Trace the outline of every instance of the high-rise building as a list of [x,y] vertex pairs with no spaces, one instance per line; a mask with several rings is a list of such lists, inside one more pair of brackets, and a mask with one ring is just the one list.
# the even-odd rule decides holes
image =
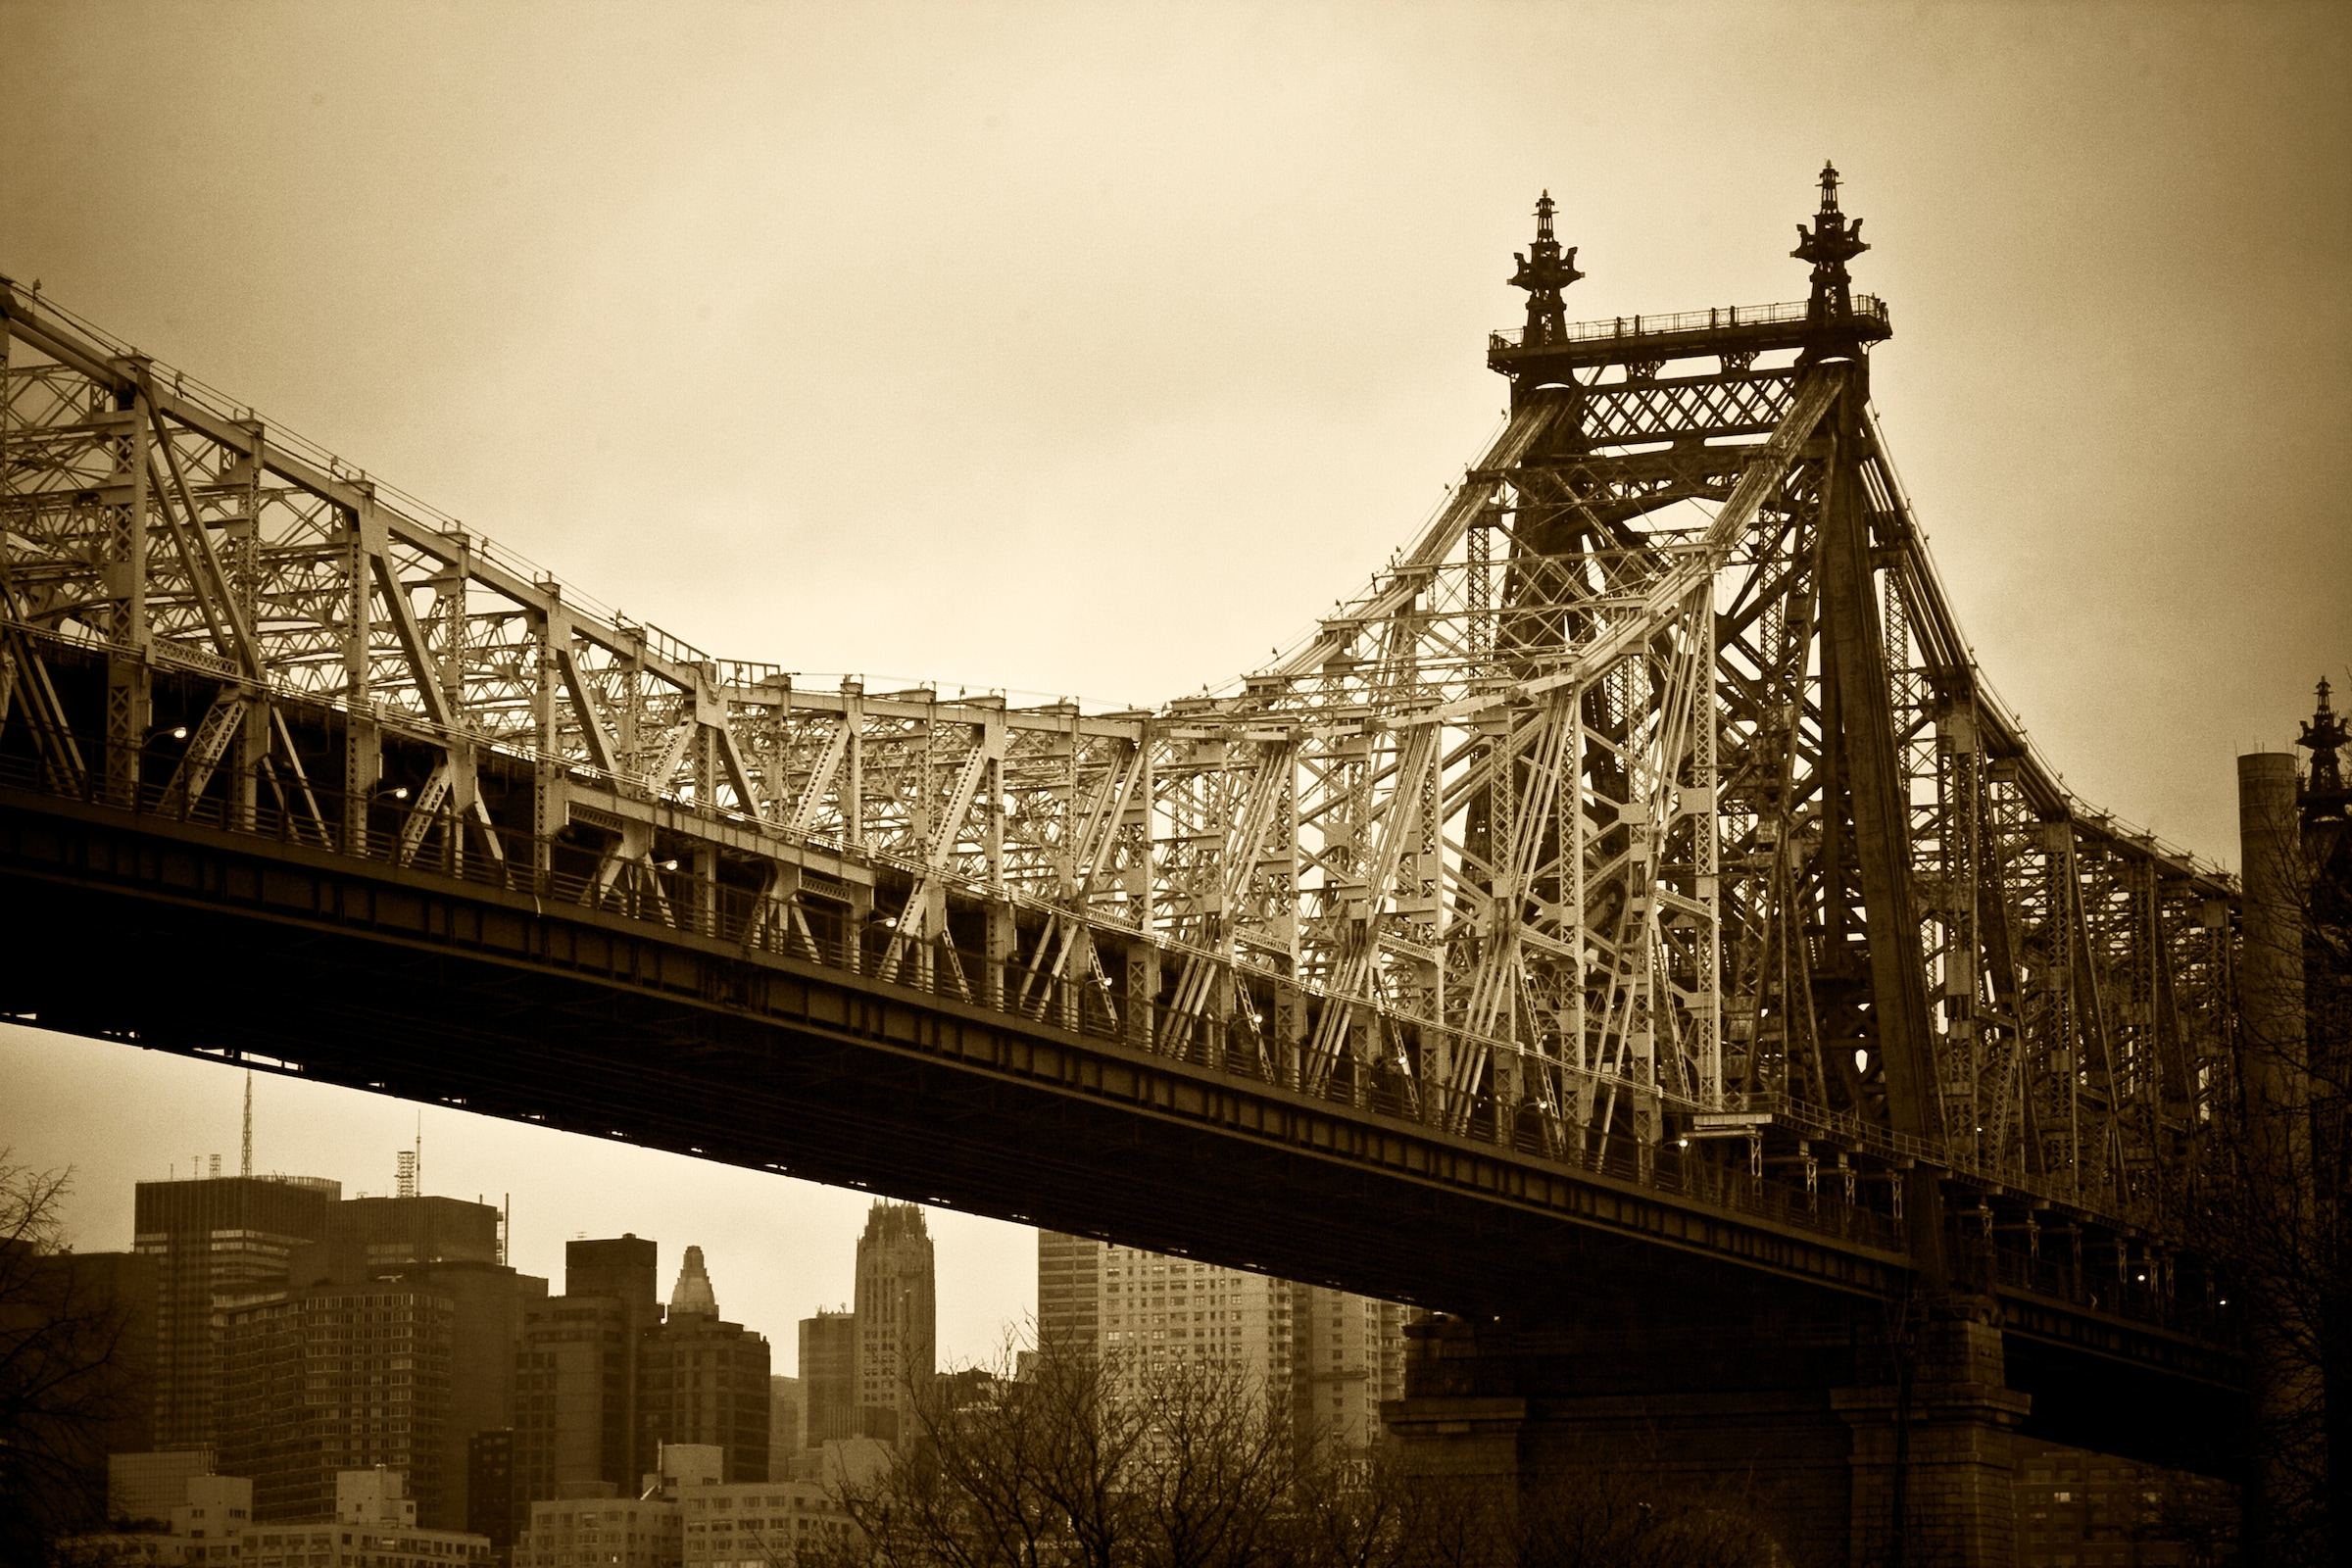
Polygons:
[[858,1244],[855,1291],[857,1425],[858,1434],[895,1442],[912,1421],[914,1394],[927,1384],[935,1369],[936,1317],[934,1250],[919,1205],[877,1200],[870,1209],[866,1227]]
[[1044,1230],[1039,1233],[1038,1329],[1041,1347],[1099,1350],[1101,1342],[1102,1273],[1105,1247],[1098,1241]]
[[819,1310],[815,1316],[800,1321],[798,1329],[798,1367],[803,1398],[797,1447],[804,1453],[819,1450],[825,1443],[844,1441],[857,1436],[857,1346],[855,1313]]
[[1381,1402],[1403,1397],[1405,1307],[1322,1287],[1295,1284],[1289,1287],[1293,1304],[1291,1356],[1295,1422],[1301,1431],[1315,1431],[1344,1446],[1360,1446],[1377,1439],[1381,1432]]
[[771,1374],[769,1381],[770,1441],[768,1480],[785,1481],[793,1478],[800,1449],[802,1413],[802,1381],[799,1377]]
[[1380,1402],[1402,1396],[1404,1308],[1366,1298],[1076,1237],[1041,1231],[1038,1331],[1041,1348],[1107,1360],[1116,1391],[1137,1395],[1156,1369],[1172,1366],[1209,1367],[1234,1374],[1286,1402],[1296,1425],[1354,1446],[1378,1437]]
[[445,1198],[412,1198],[351,1200],[330,1212],[328,1241],[296,1250],[288,1267],[290,1287],[408,1285],[449,1301],[452,1312],[449,1357],[449,1399],[435,1444],[445,1456],[434,1481],[413,1477],[413,1493],[428,1525],[443,1529],[469,1528],[471,1472],[465,1462],[469,1440],[476,1432],[512,1429],[514,1418],[514,1387],[525,1310],[547,1297],[547,1282],[495,1261],[497,1209]]
[[689,1247],[664,1322],[648,1330],[640,1353],[639,1407],[644,1446],[655,1449],[667,1445],[713,1446],[723,1451],[721,1481],[766,1481],[769,1461],[769,1347],[763,1337],[721,1319],[700,1247]]
[[448,1462],[436,1493],[417,1489],[427,1520],[438,1528],[473,1530],[472,1470],[464,1462],[472,1437],[481,1432],[511,1432],[514,1424],[516,1368],[526,1314],[548,1298],[548,1282],[499,1263],[473,1259],[444,1260],[408,1265],[396,1277],[451,1300],[455,1312],[450,1357],[452,1387],[448,1409]]
[[447,1298],[395,1279],[352,1285],[325,1284],[286,1291],[226,1310],[220,1411],[222,1471],[252,1480],[254,1517],[265,1522],[318,1518],[334,1510],[338,1472],[383,1466],[403,1473],[417,1495],[439,1497],[446,1466],[465,1457],[462,1438],[452,1455],[449,1414],[455,1304]]
[[234,1304],[283,1290],[292,1250],[326,1236],[328,1212],[340,1195],[338,1183],[312,1178],[239,1177],[138,1183],[135,1189],[134,1250],[153,1258],[156,1271],[154,1444],[163,1449],[217,1445],[224,1311]]
[[528,1529],[529,1505],[534,1500],[585,1495],[598,1486],[631,1493],[651,1454],[643,1446],[637,1406],[640,1353],[647,1330],[661,1319],[656,1290],[658,1248],[654,1241],[628,1236],[566,1243],[565,1294],[525,1304],[521,1348],[516,1356],[514,1429],[515,1529]]

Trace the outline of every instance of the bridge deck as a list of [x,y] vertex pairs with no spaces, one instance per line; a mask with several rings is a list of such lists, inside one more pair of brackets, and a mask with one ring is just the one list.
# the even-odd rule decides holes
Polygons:
[[[1862,1304],[1897,1294],[1908,1269],[1897,1227],[1885,1212],[1688,1152],[1620,1139],[1554,1151],[1518,1129],[1473,1137],[1418,1122],[1371,1087],[1309,1094],[1205,1030],[1148,1038],[1058,994],[1023,1005],[1010,989],[874,975],[873,954],[839,940],[781,938],[720,913],[704,922],[598,896],[592,879],[530,870],[527,857],[400,864],[398,837],[379,834],[352,854],[311,841],[305,817],[267,810],[242,827],[174,811],[159,790],[119,806],[42,790],[38,774],[0,758],[0,938],[12,955],[0,1007],[23,1023],[197,1054],[1123,1242],[1473,1314],[1625,1287],[1716,1296],[1741,1277],[1825,1290]],[[2041,1343],[2217,1385],[2237,1378],[2234,1328],[2142,1290],[1992,1251],[1985,1283],[2016,1303],[2015,1331]]]

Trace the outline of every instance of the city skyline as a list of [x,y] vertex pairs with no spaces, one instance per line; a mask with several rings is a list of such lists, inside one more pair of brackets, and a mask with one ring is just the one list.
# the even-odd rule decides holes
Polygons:
[[[727,1316],[769,1339],[778,1375],[793,1375],[799,1319],[849,1305],[855,1294],[856,1245],[874,1196],[633,1148],[606,1151],[593,1140],[258,1071],[255,1075],[255,1174],[315,1176],[339,1181],[346,1198],[392,1193],[398,1152],[413,1142],[419,1109],[423,1115],[422,1193],[497,1204],[514,1194],[510,1266],[562,1284],[567,1241],[635,1234],[658,1242],[664,1299],[689,1246],[701,1247]],[[0,1032],[0,1076],[15,1092],[0,1147],[13,1147],[15,1160],[42,1168],[76,1167],[66,1222],[76,1251],[126,1251],[132,1244],[131,1184],[186,1176],[191,1155],[221,1154],[223,1175],[237,1175],[244,1075],[210,1062],[158,1058],[133,1048],[8,1029]],[[941,1258],[939,1316],[942,1366],[989,1361],[1035,1310],[1035,1253],[1032,1230],[926,1203],[925,1217]],[[152,1121],[125,1105],[125,1127],[175,1125],[188,1097],[218,1095],[228,1115],[220,1136],[182,1151],[85,1147],[76,1152],[38,1136],[65,1113],[42,1114],[55,1091],[57,1054],[86,1050],[145,1055],[172,1090],[154,1101]],[[799,1209],[789,1235],[767,1233],[758,1222],[760,1184],[788,1184]],[[332,1152],[350,1126],[410,1131],[370,1159],[373,1144],[353,1146],[347,1158]],[[318,1105],[330,1107],[336,1132],[315,1139],[300,1130]],[[606,1187],[614,1158],[634,1163],[633,1178]],[[696,1201],[708,1205],[708,1223],[691,1218]],[[507,1188],[479,1186],[503,1169]]]

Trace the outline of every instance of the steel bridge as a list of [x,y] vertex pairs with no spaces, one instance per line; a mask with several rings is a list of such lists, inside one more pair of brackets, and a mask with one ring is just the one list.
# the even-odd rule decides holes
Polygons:
[[2231,1090],[2233,884],[2217,870],[2072,796],[1978,671],[1868,402],[1868,351],[1892,333],[1888,311],[1846,281],[1861,243],[1830,173],[1798,256],[1814,264],[1807,301],[1570,324],[1549,199],[1518,274],[1529,321],[1488,347],[1512,388],[1509,420],[1420,535],[1296,648],[1215,693],[1131,712],[808,683],[626,619],[460,524],[16,285],[0,288],[7,356],[0,438],[0,876],[8,944],[0,1010],[37,1026],[195,1053],[1266,1269],[1470,1313],[1567,1305],[1628,1271],[1693,1298],[1741,1279],[1882,1302],[1917,1282],[1997,1298],[2010,1345],[2212,1391],[2238,1381],[2233,1326],[2179,1230]]

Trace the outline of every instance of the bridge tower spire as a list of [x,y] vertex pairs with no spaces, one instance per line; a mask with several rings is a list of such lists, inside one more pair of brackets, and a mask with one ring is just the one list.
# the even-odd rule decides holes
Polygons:
[[1529,293],[1523,345],[1532,349],[1565,342],[1566,327],[1562,289],[1587,275],[1575,268],[1577,247],[1562,248],[1555,237],[1553,222],[1555,205],[1545,189],[1534,211],[1539,223],[1536,239],[1527,253],[1513,253],[1517,266],[1509,283]]
[[2352,742],[2352,730],[2331,708],[2331,685],[2324,676],[2317,684],[2314,717],[2301,723],[2297,745],[2312,752],[2309,774],[2302,791],[2303,814],[2307,825],[2327,821],[2341,822],[2352,800],[2344,784],[2338,753]]
[[1790,256],[1813,264],[1807,320],[1818,334],[1806,350],[1805,362],[1834,358],[1859,359],[1858,343],[1852,332],[1853,311],[1847,262],[1872,248],[1860,238],[1861,219],[1846,220],[1838,201],[1839,172],[1826,160],[1820,175],[1820,204],[1812,227],[1798,223],[1799,243]]

